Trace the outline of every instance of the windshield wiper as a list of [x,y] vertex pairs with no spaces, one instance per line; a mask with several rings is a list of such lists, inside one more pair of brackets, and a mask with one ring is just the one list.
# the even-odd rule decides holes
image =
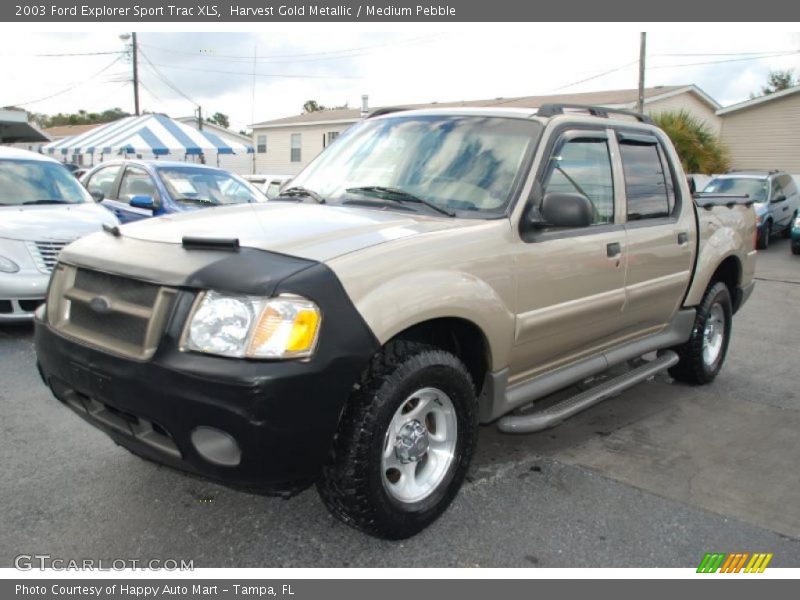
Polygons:
[[362,186],[358,187],[347,188],[346,191],[350,193],[374,195],[391,201],[422,204],[440,213],[450,217],[456,217],[455,213],[425,199],[419,197],[399,188],[380,186]]
[[42,199],[38,200],[26,201],[21,204],[26,205],[40,205],[51,204],[55,205],[60,204],[72,204],[72,202],[64,200],[54,199]]
[[282,197],[310,197],[318,203],[321,204],[325,204],[326,200],[321,195],[314,191],[301,186],[294,186],[281,191],[276,199]]
[[177,202],[188,203],[192,203],[206,205],[218,206],[219,203],[207,198],[197,197],[194,198],[190,197],[176,197],[174,200]]

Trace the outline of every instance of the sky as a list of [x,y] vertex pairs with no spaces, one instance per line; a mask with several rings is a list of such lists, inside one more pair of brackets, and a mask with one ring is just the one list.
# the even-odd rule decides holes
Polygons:
[[[140,108],[177,117],[193,114],[199,104],[205,117],[218,111],[229,115],[233,130],[246,129],[251,123],[299,114],[305,101],[312,99],[326,106],[360,106],[362,94],[369,94],[369,106],[492,98],[637,87],[638,77],[639,33],[636,26],[617,26],[611,34],[603,27],[575,28],[569,25],[520,24],[438,25],[433,24],[377,29],[368,26],[285,28],[257,33],[237,31],[209,33],[154,31],[139,32]],[[41,113],[96,111],[117,107],[133,113],[132,67],[123,28],[114,23],[84,33],[3,30],[0,40],[0,106],[17,105]],[[765,83],[770,69],[793,69],[800,77],[800,33],[776,31],[774,26],[752,24],[745,29],[710,23],[680,32],[664,29],[648,32],[646,86],[696,84],[724,106],[745,100]]]

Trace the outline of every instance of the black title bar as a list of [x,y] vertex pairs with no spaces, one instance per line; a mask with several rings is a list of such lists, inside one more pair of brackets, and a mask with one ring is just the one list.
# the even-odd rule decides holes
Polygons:
[[181,0],[41,0],[12,0],[0,3],[0,22],[246,22],[256,24],[276,22],[570,22],[631,22],[640,21],[663,22],[687,21],[698,22],[741,22],[774,21],[778,15],[786,24],[800,20],[800,4],[777,0],[762,0],[757,3],[731,3],[718,0],[672,0],[668,2],[643,2],[639,0],[573,0],[569,2],[556,2],[539,0],[448,0],[443,2],[396,0],[372,3],[349,0],[306,2],[244,0],[206,3]]

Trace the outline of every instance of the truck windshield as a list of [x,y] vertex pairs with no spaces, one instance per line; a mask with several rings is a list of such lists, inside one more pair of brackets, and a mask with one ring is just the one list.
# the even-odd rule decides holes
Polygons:
[[42,160],[14,160],[0,160],[0,206],[40,205],[51,204],[77,204],[90,201],[91,198],[81,184],[67,169],[58,163]]
[[703,193],[718,193],[744,195],[748,195],[750,199],[756,202],[766,202],[769,185],[768,180],[755,178],[741,178],[726,177],[714,179],[710,182],[703,191]]
[[[365,120],[348,130],[290,184],[313,190],[329,203],[377,203],[395,208],[402,204],[402,210],[427,210],[433,214],[455,214],[465,217],[490,217],[504,214],[520,177],[521,168],[531,155],[541,132],[541,125],[534,121],[512,118],[473,116],[418,116],[401,115]],[[425,202],[401,202],[412,197]],[[434,206],[442,211],[430,211]]]
[[206,168],[192,167],[171,167],[159,167],[158,173],[175,201],[185,205],[198,206],[226,205],[244,203],[262,202],[267,199],[250,184],[228,172]]

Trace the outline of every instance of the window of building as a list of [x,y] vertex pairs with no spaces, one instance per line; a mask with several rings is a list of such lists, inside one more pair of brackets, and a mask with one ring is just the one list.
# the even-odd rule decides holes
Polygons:
[[267,153],[267,135],[257,135],[257,153]]
[[336,131],[328,132],[323,136],[323,147],[326,147],[335,141],[338,137],[340,132]]
[[301,134],[297,133],[293,133],[291,136],[291,162],[301,162]]

